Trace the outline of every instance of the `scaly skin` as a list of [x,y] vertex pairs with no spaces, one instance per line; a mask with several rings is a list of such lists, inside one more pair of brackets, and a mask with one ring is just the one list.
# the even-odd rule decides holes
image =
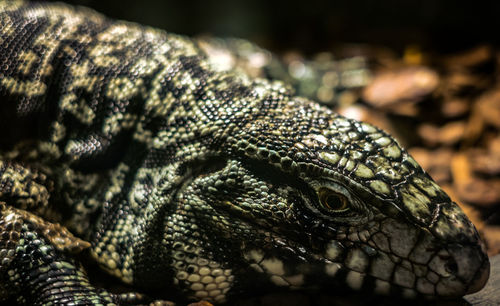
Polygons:
[[[108,20],[93,11],[56,4],[27,4],[20,2],[0,2],[0,201],[0,298],[24,304],[71,303],[144,303],[156,299],[203,300],[220,303],[245,293],[291,289],[341,290],[345,288],[406,296],[459,296],[480,290],[488,278],[489,262],[477,232],[463,213],[391,136],[370,125],[345,118],[309,100],[295,96],[283,83],[251,78],[238,71],[217,71],[194,40],[129,23]],[[105,270],[138,291],[150,294],[113,294],[91,285],[78,260],[87,255]]]

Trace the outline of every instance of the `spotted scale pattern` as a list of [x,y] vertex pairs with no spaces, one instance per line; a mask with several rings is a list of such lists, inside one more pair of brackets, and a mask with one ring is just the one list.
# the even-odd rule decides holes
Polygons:
[[[14,300],[21,304],[73,303],[92,304],[204,301],[223,303],[245,295],[284,290],[361,290],[373,293],[408,297],[460,296],[480,289],[488,279],[489,263],[477,231],[463,213],[391,136],[373,126],[345,118],[316,103],[294,95],[292,88],[281,82],[250,77],[239,69],[221,69],[195,40],[126,22],[110,20],[88,9],[63,5],[0,1],[0,126],[3,132],[0,141],[0,300]],[[92,285],[78,259],[84,257],[99,264],[100,268],[139,293],[116,294]]]

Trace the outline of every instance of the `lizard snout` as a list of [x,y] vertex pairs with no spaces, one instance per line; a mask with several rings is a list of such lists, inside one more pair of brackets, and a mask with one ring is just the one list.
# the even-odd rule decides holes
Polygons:
[[439,296],[460,296],[476,292],[482,289],[488,280],[490,268],[489,260],[487,256],[479,245],[466,245],[454,244],[439,252],[436,257],[431,260],[430,265],[431,269],[435,271],[441,278],[436,285],[436,291]]

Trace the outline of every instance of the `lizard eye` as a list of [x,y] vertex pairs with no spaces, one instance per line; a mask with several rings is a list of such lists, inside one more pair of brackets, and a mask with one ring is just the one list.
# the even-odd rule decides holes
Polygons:
[[344,212],[349,209],[348,200],[345,196],[330,189],[326,188],[320,188],[318,192],[319,201],[323,208],[327,209],[328,211],[339,212]]

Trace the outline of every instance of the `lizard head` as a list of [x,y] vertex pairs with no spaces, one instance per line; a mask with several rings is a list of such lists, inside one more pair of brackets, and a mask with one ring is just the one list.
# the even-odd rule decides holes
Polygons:
[[461,210],[400,145],[388,134],[368,124],[345,118],[313,103],[297,98],[278,107],[270,107],[254,118],[230,129],[218,129],[220,135],[211,135],[213,158],[205,158],[201,166],[188,166],[192,179],[185,183],[177,194],[178,205],[167,223],[172,252],[175,282],[195,297],[223,301],[232,292],[253,292],[263,289],[317,289],[331,291],[347,288],[389,295],[399,294],[404,297],[427,296],[457,297],[480,290],[489,277],[489,260],[476,229]]

